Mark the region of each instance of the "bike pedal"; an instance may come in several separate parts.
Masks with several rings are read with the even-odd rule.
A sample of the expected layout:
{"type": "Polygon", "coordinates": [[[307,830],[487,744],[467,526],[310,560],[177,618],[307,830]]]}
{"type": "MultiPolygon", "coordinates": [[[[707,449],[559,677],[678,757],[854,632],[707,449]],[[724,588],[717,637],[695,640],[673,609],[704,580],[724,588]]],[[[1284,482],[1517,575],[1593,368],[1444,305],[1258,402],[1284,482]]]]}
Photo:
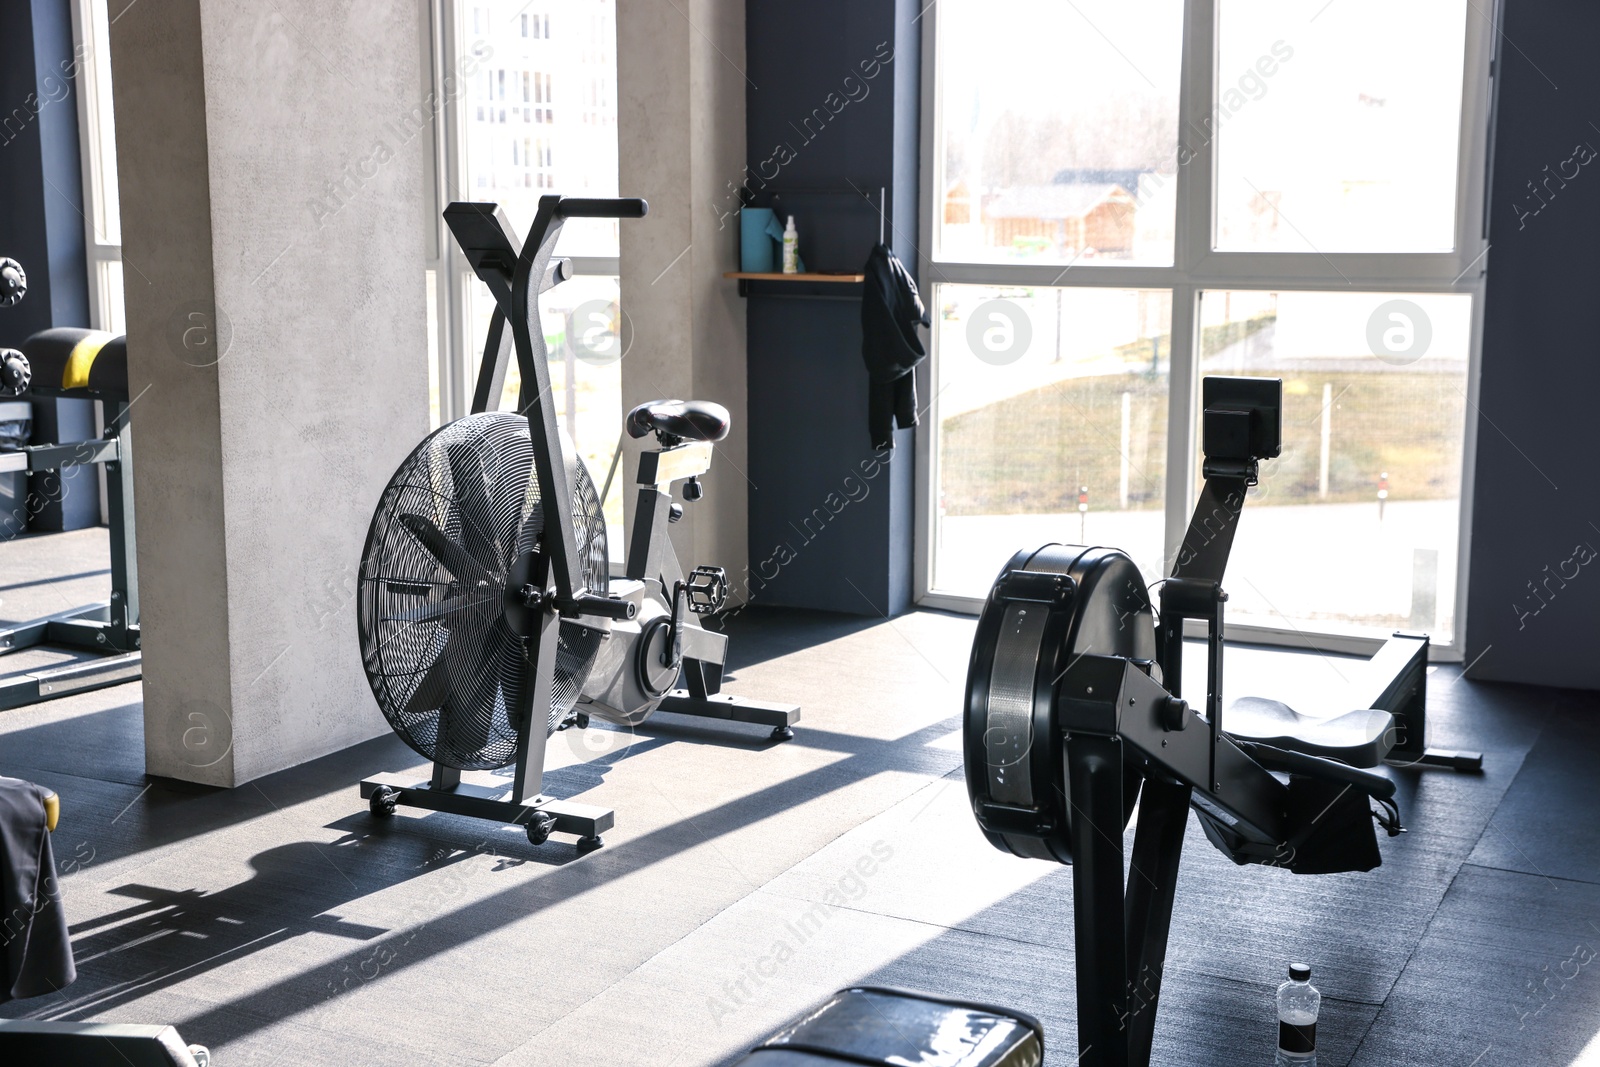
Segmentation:
{"type": "Polygon", "coordinates": [[[703,615],[719,611],[727,600],[728,586],[725,568],[700,565],[691,572],[685,584],[687,605],[692,612],[703,615]]]}

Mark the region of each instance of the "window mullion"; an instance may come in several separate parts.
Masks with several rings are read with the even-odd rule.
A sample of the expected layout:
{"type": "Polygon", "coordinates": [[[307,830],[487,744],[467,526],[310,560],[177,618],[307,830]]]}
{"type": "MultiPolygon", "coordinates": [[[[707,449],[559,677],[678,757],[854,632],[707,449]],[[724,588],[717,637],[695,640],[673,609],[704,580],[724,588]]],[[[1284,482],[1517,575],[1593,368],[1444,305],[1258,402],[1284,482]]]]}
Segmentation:
{"type": "Polygon", "coordinates": [[[1185,532],[1193,487],[1194,447],[1194,413],[1198,388],[1196,349],[1199,291],[1193,271],[1210,253],[1213,241],[1214,131],[1212,124],[1215,76],[1216,0],[1187,0],[1180,91],[1175,242],[1176,281],[1172,300],[1165,495],[1165,560],[1175,559],[1185,532]]]}
{"type": "MultiPolygon", "coordinates": [[[[466,92],[440,93],[444,105],[434,125],[438,142],[435,151],[438,169],[435,183],[436,201],[433,222],[439,248],[437,292],[440,336],[439,364],[441,422],[467,415],[470,369],[475,365],[469,308],[470,269],[443,225],[442,211],[465,182],[461,132],[466,116],[466,92]]],[[[463,18],[458,0],[437,0],[434,69],[441,85],[449,74],[458,83],[461,75],[451,67],[461,54],[463,18]]]]}
{"type": "Polygon", "coordinates": [[[1181,274],[1190,275],[1210,254],[1214,239],[1215,134],[1214,119],[1216,31],[1216,0],[1190,0],[1186,3],[1182,77],[1179,100],[1179,136],[1177,150],[1177,205],[1175,263],[1181,274]]]}
{"type": "Polygon", "coordinates": [[[1180,547],[1187,525],[1194,480],[1194,417],[1198,387],[1197,361],[1195,355],[1199,316],[1199,290],[1195,285],[1181,284],[1173,289],[1171,319],[1166,470],[1164,491],[1165,507],[1164,570],[1168,570],[1180,547]]]}
{"type": "MultiPolygon", "coordinates": [[[[935,264],[938,227],[934,220],[942,194],[942,171],[936,154],[943,149],[938,140],[942,124],[937,57],[939,6],[931,3],[924,12],[921,31],[920,202],[916,270],[931,309],[941,301],[935,283],[944,277],[935,264]]],[[[936,435],[940,432],[940,416],[936,386],[939,359],[937,328],[927,331],[929,358],[918,372],[917,391],[927,397],[924,423],[915,435],[913,582],[913,599],[922,604],[932,589],[936,547],[938,482],[936,435]]]]}

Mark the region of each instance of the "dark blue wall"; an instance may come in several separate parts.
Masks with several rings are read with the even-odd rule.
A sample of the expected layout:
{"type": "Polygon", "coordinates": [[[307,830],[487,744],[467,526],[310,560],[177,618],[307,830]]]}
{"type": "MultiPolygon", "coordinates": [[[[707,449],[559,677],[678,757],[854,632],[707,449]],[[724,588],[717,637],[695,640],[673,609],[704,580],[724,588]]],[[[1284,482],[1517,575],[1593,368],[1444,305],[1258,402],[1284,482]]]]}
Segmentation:
{"type": "MultiPolygon", "coordinates": [[[[68,0],[14,0],[0,5],[0,254],[19,261],[28,275],[29,293],[18,306],[0,311],[0,345],[17,348],[31,333],[55,326],[84,326],[89,318],[86,242],[77,110],[79,89],[68,0]]],[[[93,467],[30,477],[29,526],[32,530],[73,529],[99,522],[98,474],[93,467]]],[[[80,400],[34,400],[34,443],[77,441],[94,435],[92,402],[80,400]]]]}
{"type": "Polygon", "coordinates": [[[23,303],[0,314],[0,344],[16,348],[30,333],[56,325],[84,325],[89,315],[77,110],[77,81],[66,72],[75,71],[68,0],[35,0],[0,5],[0,167],[4,195],[0,197],[0,252],[22,263],[29,276],[29,293],[23,303]]]}
{"type": "MultiPolygon", "coordinates": [[[[900,430],[892,455],[876,456],[867,429],[867,375],[861,358],[860,285],[752,283],[748,319],[750,462],[750,591],[753,602],[887,616],[909,608],[912,589],[914,435],[900,430]]],[[[747,5],[747,171],[744,194],[752,203],[795,215],[808,270],[859,271],[878,238],[880,189],[887,192],[886,240],[914,270],[918,213],[919,7],[904,0],[829,0],[809,4],[751,3],[747,5]]]]}
{"type": "Polygon", "coordinates": [[[1600,109],[1600,67],[1593,52],[1600,37],[1600,5],[1564,0],[1507,0],[1499,52],[1483,350],[1465,654],[1473,677],[1600,689],[1600,556],[1587,558],[1600,548],[1600,447],[1600,259],[1600,109]]]}

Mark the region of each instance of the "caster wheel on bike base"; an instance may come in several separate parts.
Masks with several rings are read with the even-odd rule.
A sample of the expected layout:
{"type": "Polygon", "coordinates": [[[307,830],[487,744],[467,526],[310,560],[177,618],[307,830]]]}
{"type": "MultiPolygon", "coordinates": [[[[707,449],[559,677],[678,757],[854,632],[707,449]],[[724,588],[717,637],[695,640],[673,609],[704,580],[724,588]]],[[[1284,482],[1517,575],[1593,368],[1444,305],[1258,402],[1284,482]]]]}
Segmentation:
{"type": "Polygon", "coordinates": [[[396,811],[397,801],[400,795],[398,790],[385,786],[377,786],[369,800],[369,807],[373,816],[381,818],[393,817],[396,811]]]}
{"type": "Polygon", "coordinates": [[[527,825],[526,831],[529,842],[534,845],[542,845],[548,841],[556,825],[556,817],[544,812],[534,812],[531,816],[527,825]]]}

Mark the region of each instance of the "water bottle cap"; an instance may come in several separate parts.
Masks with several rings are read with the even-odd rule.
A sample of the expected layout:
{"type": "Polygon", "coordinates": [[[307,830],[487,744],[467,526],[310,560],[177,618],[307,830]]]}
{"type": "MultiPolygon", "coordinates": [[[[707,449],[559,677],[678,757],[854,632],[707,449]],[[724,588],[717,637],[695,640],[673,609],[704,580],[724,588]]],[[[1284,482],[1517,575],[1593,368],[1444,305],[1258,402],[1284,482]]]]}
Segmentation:
{"type": "Polygon", "coordinates": [[[1309,981],[1311,974],[1311,969],[1309,965],[1301,963],[1290,964],[1289,971],[1289,977],[1295,981],[1309,981]]]}

